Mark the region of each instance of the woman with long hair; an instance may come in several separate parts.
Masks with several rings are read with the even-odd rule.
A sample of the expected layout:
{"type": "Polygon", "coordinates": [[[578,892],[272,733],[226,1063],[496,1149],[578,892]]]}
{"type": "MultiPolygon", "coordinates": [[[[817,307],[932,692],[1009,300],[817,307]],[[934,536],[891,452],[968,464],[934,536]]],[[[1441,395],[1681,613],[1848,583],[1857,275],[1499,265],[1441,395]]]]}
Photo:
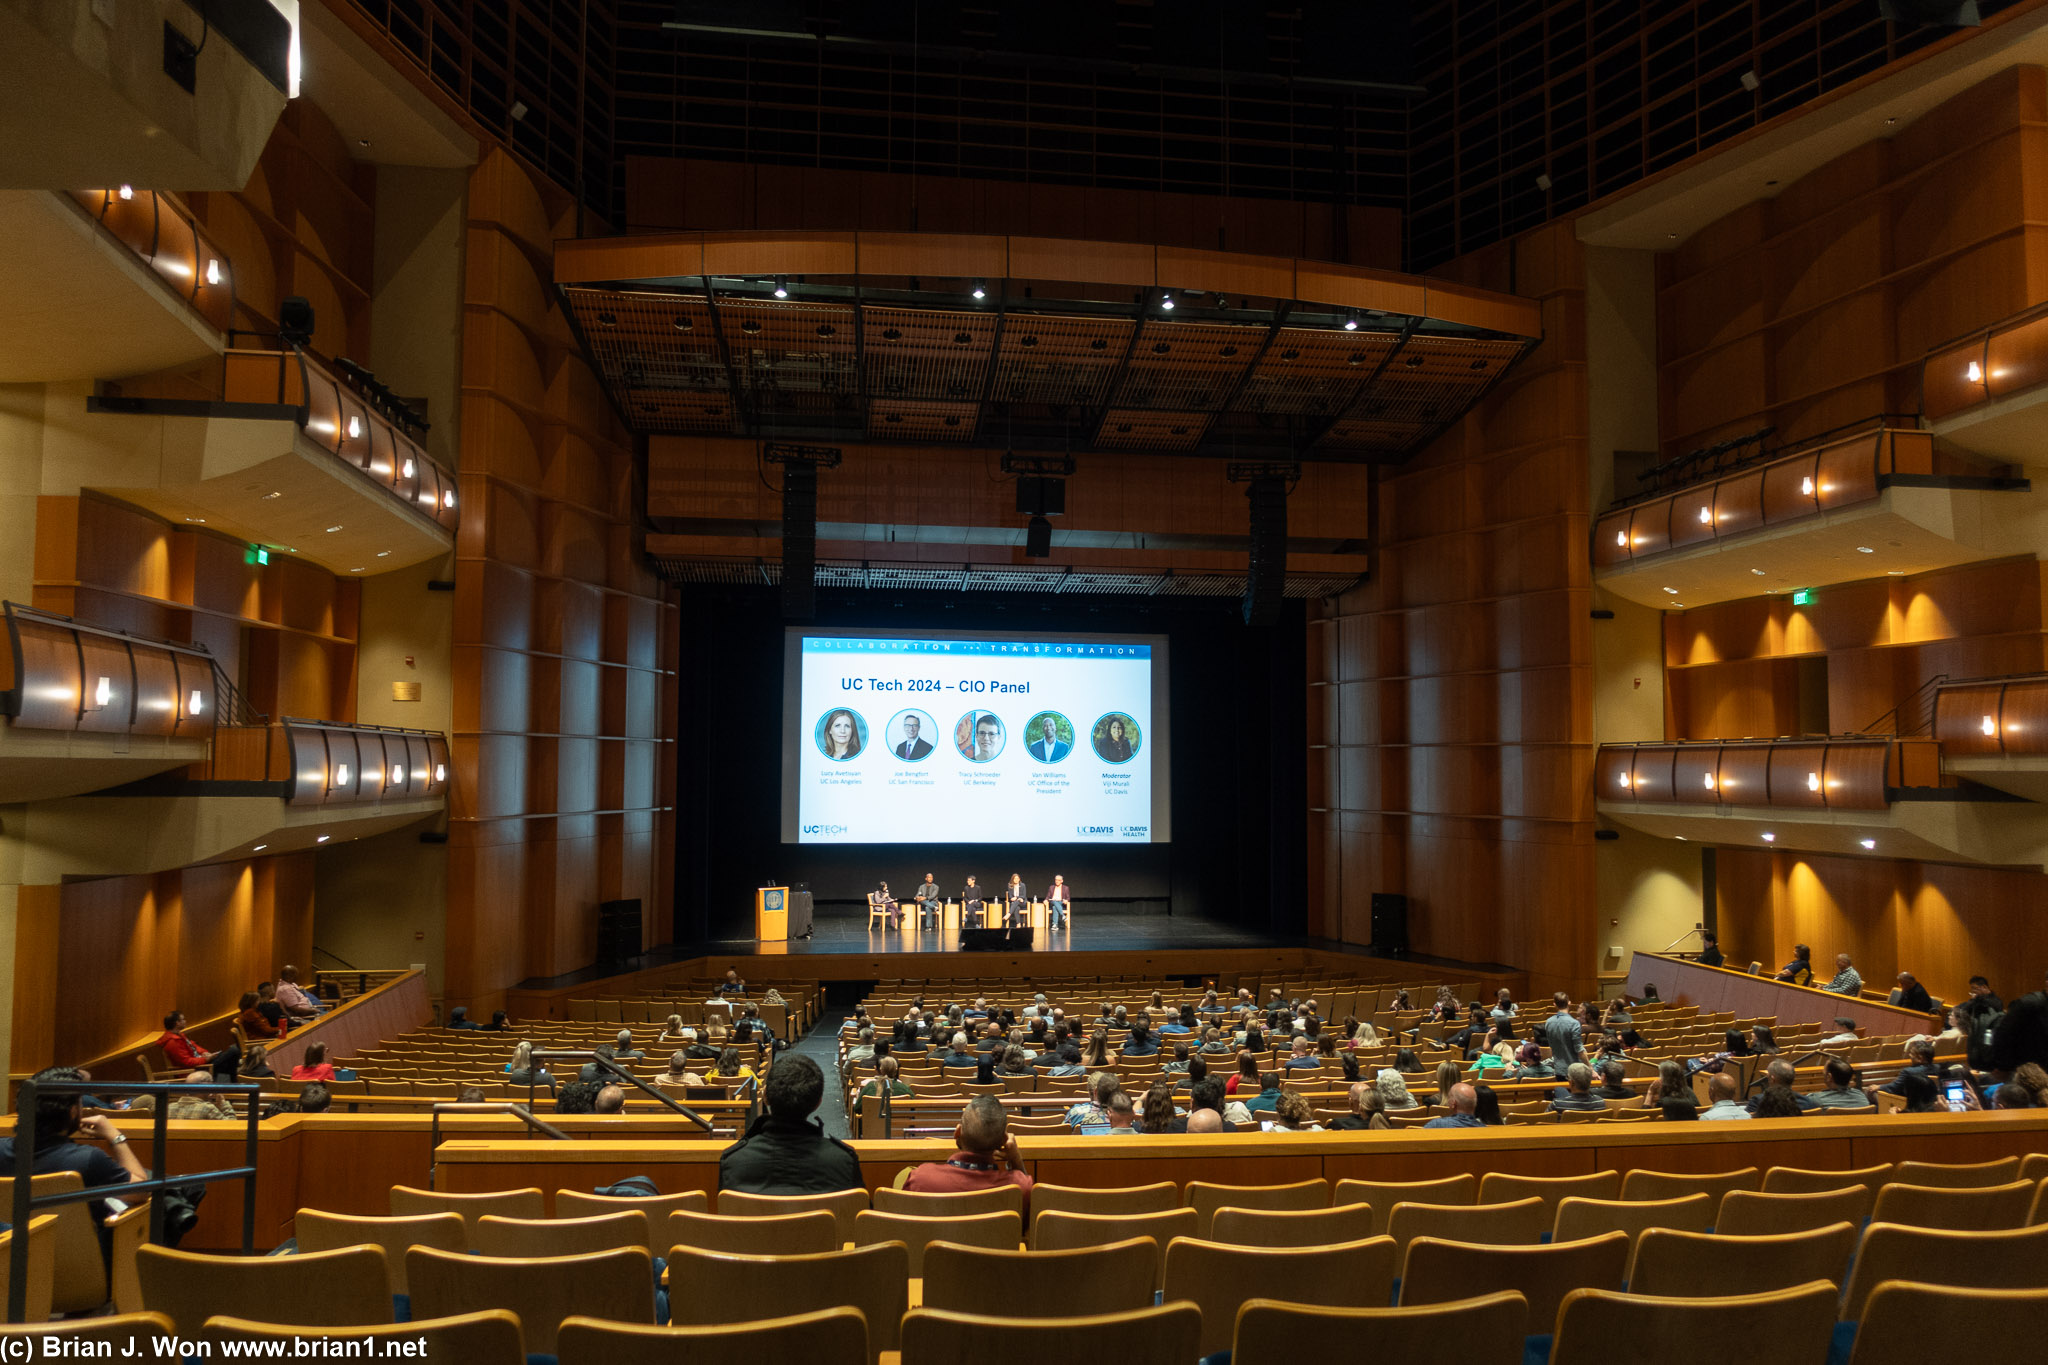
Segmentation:
{"type": "Polygon", "coordinates": [[[842,707],[827,715],[823,728],[824,750],[826,757],[839,761],[849,760],[862,752],[857,723],[852,712],[842,707]]]}
{"type": "Polygon", "coordinates": [[[1752,1039],[1753,1051],[1760,1055],[1780,1055],[1782,1049],[1776,1044],[1772,1028],[1763,1024],[1756,1024],[1752,1030],[1752,1039]]]}
{"type": "Polygon", "coordinates": [[[1114,1064],[1108,1042],[1108,1035],[1106,1030],[1098,1028],[1091,1033],[1087,1049],[1084,1054],[1084,1064],[1092,1069],[1108,1068],[1114,1064]]]}
{"type": "Polygon", "coordinates": [[[1140,1113],[1143,1131],[1149,1134],[1165,1133],[1170,1131],[1177,1116],[1172,1085],[1168,1082],[1160,1081],[1153,1084],[1146,1092],[1141,1102],[1140,1113]]]}
{"type": "Polygon", "coordinates": [[[1099,756],[1106,761],[1114,763],[1126,762],[1132,755],[1132,747],[1125,733],[1125,726],[1121,717],[1111,717],[1105,733],[1095,746],[1099,756]]]}
{"type": "Polygon", "coordinates": [[[1482,1083],[1475,1086],[1477,1101],[1475,1116],[1484,1124],[1490,1126],[1504,1126],[1504,1118],[1501,1112],[1498,1093],[1489,1085],[1482,1083]]]}
{"type": "Polygon", "coordinates": [[[1249,1050],[1238,1053],[1237,1072],[1226,1080],[1226,1095],[1234,1096],[1243,1093],[1248,1095],[1257,1093],[1261,1081],[1258,1055],[1249,1050]]]}

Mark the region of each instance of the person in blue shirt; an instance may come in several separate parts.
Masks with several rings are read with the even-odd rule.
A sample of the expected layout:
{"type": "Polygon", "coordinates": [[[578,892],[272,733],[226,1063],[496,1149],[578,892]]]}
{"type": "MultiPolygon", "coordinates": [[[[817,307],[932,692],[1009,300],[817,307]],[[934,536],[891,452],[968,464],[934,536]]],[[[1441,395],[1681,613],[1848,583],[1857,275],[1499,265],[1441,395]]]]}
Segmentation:
{"type": "Polygon", "coordinates": [[[1121,1050],[1121,1055],[1127,1057],[1156,1055],[1159,1050],[1158,1043],[1151,1035],[1149,1027],[1145,1022],[1133,1022],[1127,1044],[1121,1050]]]}
{"type": "Polygon", "coordinates": [[[1477,1128],[1485,1126],[1476,1115],[1478,1099],[1476,1090],[1471,1084],[1461,1082],[1449,1088],[1446,1105],[1450,1112],[1431,1119],[1422,1126],[1426,1129],[1477,1128]]]}
{"type": "Polygon", "coordinates": [[[1311,1069],[1319,1067],[1319,1060],[1312,1054],[1310,1042],[1307,1037],[1298,1035],[1294,1039],[1290,1056],[1285,1064],[1288,1069],[1311,1069]]]}
{"type": "Polygon", "coordinates": [[[1253,1113],[1276,1109],[1281,1091],[1280,1076],[1278,1072],[1265,1072],[1261,1078],[1261,1092],[1245,1101],[1246,1111],[1253,1113]]]}
{"type": "Polygon", "coordinates": [[[1159,1032],[1163,1035],[1190,1035],[1195,1032],[1197,1025],[1195,1006],[1183,1004],[1177,1017],[1170,1018],[1160,1027],[1159,1032]]]}

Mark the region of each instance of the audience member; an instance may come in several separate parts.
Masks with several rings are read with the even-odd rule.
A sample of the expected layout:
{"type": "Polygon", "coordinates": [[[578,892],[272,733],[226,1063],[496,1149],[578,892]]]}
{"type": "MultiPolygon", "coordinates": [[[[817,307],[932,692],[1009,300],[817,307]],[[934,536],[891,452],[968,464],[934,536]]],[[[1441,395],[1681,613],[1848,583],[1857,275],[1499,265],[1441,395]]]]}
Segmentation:
{"type": "Polygon", "coordinates": [[[1708,1082],[1708,1095],[1711,1102],[1705,1110],[1699,1112],[1697,1118],[1704,1120],[1746,1120],[1752,1117],[1748,1111],[1738,1100],[1738,1085],[1735,1077],[1725,1072],[1712,1074],[1708,1082]]]}
{"type": "Polygon", "coordinates": [[[1806,1097],[1814,1108],[1859,1108],[1871,1105],[1870,1097],[1857,1085],[1855,1070],[1847,1060],[1842,1058],[1831,1058],[1825,1063],[1824,1074],[1828,1083],[1826,1088],[1810,1093],[1806,1097]]]}
{"type": "Polygon", "coordinates": [[[1900,1074],[1896,1083],[1905,1101],[1902,1112],[1915,1114],[1947,1112],[1947,1108],[1941,1097],[1940,1088],[1934,1075],[1908,1070],[1900,1074]]]}
{"type": "Polygon", "coordinates": [[[554,1078],[544,1067],[535,1063],[532,1057],[533,1045],[528,1041],[522,1041],[516,1045],[511,1061],[505,1067],[507,1083],[519,1086],[528,1086],[553,1094],[555,1089],[554,1078]]]}
{"type": "Polygon", "coordinates": [[[1897,1078],[1880,1089],[1883,1094],[1902,1095],[1906,1092],[1904,1083],[1909,1075],[1936,1076],[1940,1069],[1934,1064],[1935,1048],[1933,1038],[1920,1034],[1909,1040],[1905,1049],[1908,1064],[1902,1070],[1897,1078]]]}
{"type": "Polygon", "coordinates": [[[1851,997],[1858,996],[1862,988],[1862,978],[1853,966],[1849,953],[1839,953],[1836,958],[1837,973],[1822,989],[1828,992],[1851,997]]]}
{"type": "Polygon", "coordinates": [[[1215,1110],[1199,1109],[1189,1115],[1185,1131],[1192,1135],[1215,1133],[1225,1131],[1231,1127],[1221,1113],[1215,1110]]]}
{"type": "Polygon", "coordinates": [[[1702,947],[1695,959],[1702,965],[1718,967],[1724,965],[1724,957],[1719,946],[1716,932],[1705,930],[1702,934],[1702,947]]]}
{"type": "Polygon", "coordinates": [[[489,1102],[487,1095],[480,1086],[465,1086],[459,1093],[457,1098],[459,1103],[484,1103],[489,1102]]]}
{"type": "Polygon", "coordinates": [[[1787,1115],[1779,1111],[1789,1107],[1790,1114],[1796,1115],[1820,1106],[1808,1097],[1797,1094],[1793,1089],[1796,1079],[1795,1069],[1789,1059],[1777,1056],[1767,1066],[1765,1087],[1745,1105],[1756,1117],[1782,1117],[1787,1115]]]}
{"type": "MultiPolygon", "coordinates": [[[[1833,1022],[1837,1032],[1821,1040],[1820,1047],[1826,1047],[1853,1044],[1862,1040],[1855,1020],[1845,1017],[1836,1017],[1833,1022]]],[[[1960,1043],[1959,1033],[1956,1041],[1960,1043]]]]}
{"type": "Polygon", "coordinates": [[[1228,1078],[1225,1084],[1226,1095],[1237,1096],[1250,1083],[1255,1083],[1259,1080],[1260,1072],[1257,1058],[1250,1050],[1237,1053],[1237,1072],[1228,1078]]]}
{"type": "Polygon", "coordinates": [[[748,1128],[744,1136],[720,1154],[719,1190],[761,1194],[804,1194],[863,1188],[859,1159],[849,1145],[827,1135],[814,1115],[824,1095],[824,1077],[816,1062],[799,1052],[780,1058],[762,1085],[763,1112],[748,1128]]]}
{"type": "MultiPolygon", "coordinates": [[[[1015,1139],[1007,1134],[1007,1119],[1002,1105],[992,1096],[977,1096],[967,1104],[954,1136],[958,1150],[944,1162],[927,1162],[915,1168],[902,1187],[913,1192],[943,1193],[992,1188],[1003,1185],[1017,1185],[1024,1193],[1027,1215],[1032,1179],[1025,1171],[1015,1139]]],[[[857,1164],[853,1173],[853,1184],[861,1183],[857,1164]]]]}
{"type": "MultiPolygon", "coordinates": [[[[1139,1130],[1135,1127],[1136,1113],[1131,1098],[1126,1091],[1119,1089],[1112,1096],[1107,1110],[1108,1124],[1106,1135],[1121,1136],[1133,1135],[1139,1130]]],[[[1172,1102],[1169,1095],[1169,1107],[1172,1102]]]]}
{"type": "Polygon", "coordinates": [[[1403,1078],[1398,1071],[1383,1069],[1376,1076],[1374,1083],[1380,1095],[1385,1110],[1389,1112],[1412,1110],[1420,1107],[1410,1094],[1403,1078]]]}
{"type": "Polygon", "coordinates": [[[285,1013],[293,1019],[312,1019],[324,1012],[325,1006],[298,983],[298,972],[295,966],[287,964],[280,968],[275,989],[275,998],[285,1013]]]}
{"type": "Polygon", "coordinates": [[[1192,1083],[1190,1095],[1190,1108],[1187,1115],[1173,1120],[1167,1131],[1178,1133],[1202,1131],[1195,1126],[1194,1120],[1204,1110],[1213,1111],[1217,1126],[1209,1131],[1234,1132],[1236,1126],[1224,1118],[1225,1095],[1223,1083],[1211,1077],[1205,1077],[1192,1083]]]}
{"type": "MultiPolygon", "coordinates": [[[[128,1139],[105,1115],[82,1116],[80,1098],[77,1094],[39,1093],[30,1122],[33,1143],[32,1172],[37,1175],[70,1170],[79,1174],[87,1189],[148,1180],[149,1174],[128,1146],[128,1139]],[[76,1141],[75,1134],[109,1145],[105,1150],[76,1141]]],[[[32,1079],[39,1084],[84,1081],[83,1073],[71,1068],[55,1067],[36,1072],[32,1079]]],[[[18,1115],[15,1135],[0,1140],[0,1170],[13,1172],[16,1159],[16,1144],[22,1125],[18,1115]]],[[[113,1216],[116,1210],[102,1199],[92,1205],[100,1221],[113,1216]]]]}
{"type": "Polygon", "coordinates": [[[1593,1068],[1583,1063],[1574,1063],[1566,1071],[1566,1089],[1553,1098],[1551,1109],[1559,1111],[1577,1110],[1586,1111],[1605,1111],[1605,1102],[1590,1092],[1595,1075],[1593,1068]]]}
{"type": "Polygon", "coordinates": [[[880,1096],[885,1088],[892,1098],[914,1095],[914,1087],[908,1082],[900,1079],[900,1067],[894,1056],[883,1056],[877,1064],[875,1077],[864,1083],[856,1099],[880,1096]]]}
{"type": "Polygon", "coordinates": [[[1072,1105],[1065,1114],[1065,1123],[1074,1128],[1104,1127],[1108,1122],[1108,1103],[1120,1087],[1120,1080],[1114,1072],[1099,1071],[1090,1076],[1090,1097],[1072,1105]]]}
{"type": "Polygon", "coordinates": [[[331,1092],[326,1085],[316,1082],[302,1088],[297,1102],[298,1112],[305,1114],[317,1114],[329,1112],[331,1104],[331,1092]]]}
{"type": "Polygon", "coordinates": [[[1601,1084],[1590,1093],[1603,1100],[1631,1100],[1637,1098],[1636,1093],[1626,1085],[1627,1067],[1625,1062],[1617,1058],[1611,1058],[1600,1063],[1598,1072],[1601,1084]]]}
{"type": "Polygon", "coordinates": [[[1924,986],[1909,972],[1901,971],[1897,977],[1897,990],[1890,1002],[1901,1008],[1931,1013],[1935,1008],[1935,1004],[1924,986]]]}
{"type": "Polygon", "coordinates": [[[647,1052],[633,1045],[633,1036],[630,1029],[623,1028],[617,1033],[613,1056],[619,1060],[636,1060],[645,1058],[647,1052]]]}
{"type": "Polygon", "coordinates": [[[256,991],[243,992],[238,1002],[238,1024],[248,1038],[275,1039],[283,1036],[283,1030],[267,1018],[260,1008],[260,997],[256,991]]]}
{"type": "MultiPolygon", "coordinates": [[[[216,1096],[203,1088],[180,1093],[172,1099],[166,1116],[173,1120],[232,1120],[239,1117],[234,1109],[218,1100],[216,1096]]],[[[213,1081],[210,1071],[196,1070],[185,1075],[184,1081],[189,1087],[204,1087],[213,1081]]]]}
{"type": "Polygon", "coordinates": [[[1750,1049],[1754,1054],[1775,1056],[1782,1052],[1775,1040],[1774,1033],[1770,1026],[1759,1023],[1752,1027],[1750,1038],[1750,1049]]]}
{"type": "Polygon", "coordinates": [[[1362,1081],[1348,1088],[1350,1112],[1331,1123],[1333,1130],[1352,1131],[1392,1128],[1384,1113],[1384,1101],[1375,1083],[1362,1081]]]}
{"type": "Polygon", "coordinates": [[[1752,1118],[1798,1118],[1804,1113],[1806,1107],[1801,1104],[1800,1097],[1787,1087],[1773,1084],[1765,1087],[1752,1102],[1749,1107],[1752,1118]]]}
{"type": "Polygon", "coordinates": [[[483,1027],[483,1031],[492,1031],[505,1032],[510,1031],[511,1023],[509,1015],[507,1011],[501,1009],[493,1012],[492,1021],[483,1027]]]}
{"type": "Polygon", "coordinates": [[[447,1027],[452,1030],[480,1031],[481,1026],[469,1019],[467,1006],[454,1006],[449,1013],[447,1027]]]}
{"type": "Polygon", "coordinates": [[[1281,1077],[1279,1072],[1266,1072],[1261,1075],[1261,1090],[1254,1096],[1245,1100],[1241,1089],[1240,1094],[1248,1114],[1273,1111],[1277,1106],[1281,1092],[1281,1077]]]}
{"type": "Polygon", "coordinates": [[[1476,1115],[1478,1100],[1477,1092],[1472,1085],[1461,1082],[1449,1088],[1445,1104],[1449,1112],[1431,1119],[1421,1126],[1427,1129],[1474,1128],[1485,1126],[1476,1115]]]}
{"type": "Polygon", "coordinates": [[[557,1093],[555,1107],[557,1113],[565,1115],[582,1115],[595,1113],[595,1097],[602,1087],[598,1082],[579,1078],[561,1085],[557,1093]]]}
{"type": "Polygon", "coordinates": [[[1793,959],[1785,964],[1776,975],[1776,979],[1805,987],[1812,983],[1813,973],[1811,961],[1811,948],[1804,944],[1795,945],[1793,959]]]}
{"type": "Polygon", "coordinates": [[[623,1112],[624,1102],[624,1093],[621,1087],[616,1084],[605,1084],[596,1091],[593,1107],[593,1112],[600,1115],[619,1114],[623,1112]]]}
{"type": "Polygon", "coordinates": [[[334,1067],[327,1062],[327,1046],[325,1042],[316,1040],[306,1045],[301,1062],[293,1068],[289,1079],[296,1081],[332,1081],[335,1077],[334,1067]]]}
{"type": "Polygon", "coordinates": [[[1313,1109],[1305,1097],[1296,1092],[1284,1092],[1278,1097],[1270,1127],[1271,1131],[1309,1132],[1322,1130],[1313,1120],[1313,1109]]]}
{"type": "MultiPolygon", "coordinates": [[[[1180,1117],[1174,1101],[1174,1083],[1162,1079],[1151,1085],[1146,1091],[1141,1107],[1143,1131],[1148,1134],[1161,1134],[1171,1132],[1175,1123],[1180,1117]]],[[[1120,1090],[1111,1096],[1113,1110],[1115,1099],[1121,1096],[1126,1104],[1130,1102],[1127,1094],[1120,1090]]]]}
{"type": "Polygon", "coordinates": [[[1482,1083],[1475,1086],[1476,1100],[1474,1114],[1485,1126],[1503,1126],[1505,1121],[1500,1109],[1499,1096],[1490,1085],[1482,1083]]]}
{"type": "Polygon", "coordinates": [[[1583,1054],[1583,1031],[1579,1019],[1572,1014],[1568,995],[1561,990],[1553,995],[1554,1012],[1542,1027],[1543,1038],[1551,1051],[1551,1064],[1554,1074],[1561,1079],[1567,1075],[1570,1066],[1581,1061],[1583,1054]]]}

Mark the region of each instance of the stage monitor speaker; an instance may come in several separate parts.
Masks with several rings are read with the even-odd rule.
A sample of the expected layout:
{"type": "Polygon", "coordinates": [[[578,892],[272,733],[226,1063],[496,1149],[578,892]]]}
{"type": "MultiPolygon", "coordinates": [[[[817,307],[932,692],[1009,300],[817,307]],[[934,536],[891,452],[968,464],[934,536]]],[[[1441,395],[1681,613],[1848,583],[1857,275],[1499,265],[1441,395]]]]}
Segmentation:
{"type": "Polygon", "coordinates": [[[1249,483],[1246,491],[1250,514],[1250,550],[1243,614],[1246,625],[1269,625],[1278,620],[1287,570],[1287,485],[1279,478],[1258,478],[1249,483]]]}
{"type": "Polygon", "coordinates": [[[792,461],[782,466],[783,477],[781,606],[784,619],[809,621],[815,614],[817,469],[811,463],[792,461]]]}
{"type": "Polygon", "coordinates": [[[638,898],[604,901],[598,906],[597,962],[599,966],[624,962],[638,956],[642,948],[642,901],[638,898]]]}
{"type": "Polygon", "coordinates": [[[1377,952],[1404,957],[1408,951],[1408,900],[1405,895],[1392,893],[1374,893],[1370,899],[1371,945],[1377,952]]]}
{"type": "Polygon", "coordinates": [[[1027,951],[1031,948],[1032,932],[1029,928],[998,928],[964,927],[961,931],[961,950],[966,951],[1027,951]]]}

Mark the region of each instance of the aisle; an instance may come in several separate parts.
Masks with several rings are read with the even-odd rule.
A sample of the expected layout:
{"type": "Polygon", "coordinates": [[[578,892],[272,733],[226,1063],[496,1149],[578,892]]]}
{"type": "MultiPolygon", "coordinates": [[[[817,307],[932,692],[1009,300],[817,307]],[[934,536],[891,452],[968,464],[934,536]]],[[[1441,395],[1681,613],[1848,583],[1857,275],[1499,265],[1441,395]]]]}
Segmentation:
{"type": "Polygon", "coordinates": [[[838,1079],[837,1065],[838,1059],[837,1039],[841,1028],[850,1011],[843,1009],[827,1010],[812,1029],[788,1051],[808,1056],[817,1063],[826,1076],[825,1094],[819,1112],[826,1134],[844,1139],[850,1137],[850,1126],[838,1079]]]}

